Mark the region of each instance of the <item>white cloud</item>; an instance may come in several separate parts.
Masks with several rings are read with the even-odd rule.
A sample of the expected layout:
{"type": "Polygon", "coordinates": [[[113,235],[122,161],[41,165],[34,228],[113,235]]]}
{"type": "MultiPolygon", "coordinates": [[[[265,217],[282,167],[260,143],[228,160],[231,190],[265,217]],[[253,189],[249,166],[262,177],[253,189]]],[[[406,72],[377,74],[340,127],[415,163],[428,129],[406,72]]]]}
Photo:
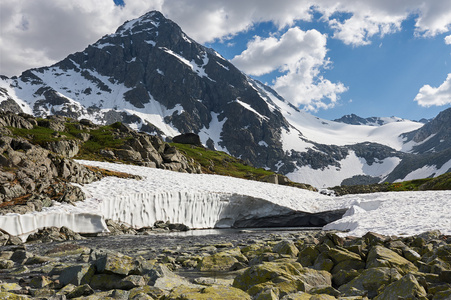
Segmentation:
{"type": "Polygon", "coordinates": [[[449,35],[444,38],[445,42],[445,44],[450,45],[451,45],[451,35],[449,35]]]}
{"type": "Polygon", "coordinates": [[[326,57],[327,50],[326,45],[327,37],[316,30],[303,31],[296,27],[290,29],[279,38],[271,37],[264,39],[260,37],[256,37],[247,45],[247,49],[231,61],[239,68],[251,75],[263,75],[277,70],[285,74],[276,78],[273,83],[273,87],[284,97],[296,105],[302,105],[309,110],[332,107],[338,99],[338,94],[345,92],[347,87],[340,83],[333,83],[319,75],[322,68],[326,68],[329,63],[326,57]]]}
{"type": "Polygon", "coordinates": [[[269,73],[277,69],[284,71],[292,69],[295,64],[300,60],[310,58],[317,64],[322,64],[326,54],[326,36],[315,30],[303,31],[296,27],[290,29],[284,34],[279,39],[275,37],[271,37],[264,39],[257,36],[247,44],[247,49],[231,61],[239,68],[251,75],[261,75],[269,73]]]}
{"type": "Polygon", "coordinates": [[[0,73],[8,75],[16,75],[28,68],[48,65],[62,59],[70,53],[83,50],[87,45],[94,42],[104,35],[112,32],[125,21],[144,13],[150,9],[161,9],[158,1],[152,1],[152,6],[146,0],[134,1],[122,9],[114,5],[113,0],[43,0],[39,1],[17,0],[2,0],[0,7],[0,26],[1,30],[0,41],[0,73]]]}
{"type": "Polygon", "coordinates": [[[118,8],[112,0],[42,0],[38,1],[20,0],[1,0],[0,5],[0,73],[8,75],[17,74],[27,68],[40,66],[58,61],[74,51],[79,51],[105,34],[111,33],[126,20],[133,19],[153,9],[159,10],[180,25],[186,33],[199,42],[210,42],[216,39],[226,39],[240,32],[246,31],[259,22],[274,22],[279,28],[290,27],[298,20],[311,21],[314,11],[323,14],[323,19],[334,31],[334,37],[348,44],[357,46],[370,43],[373,36],[387,34],[400,30],[401,22],[414,14],[416,18],[416,30],[419,35],[433,36],[450,30],[451,22],[451,1],[401,0],[397,1],[381,0],[350,0],[346,1],[326,0],[287,0],[283,1],[263,0],[238,1],[234,0],[192,0],[188,1],[172,0],[125,0],[125,7],[118,8]],[[348,14],[346,18],[340,19],[337,15],[348,14]]]}
{"type": "Polygon", "coordinates": [[[451,104],[451,73],[449,73],[445,81],[437,88],[432,87],[429,85],[424,85],[419,91],[414,100],[418,102],[419,105],[428,107],[433,106],[441,106],[451,104]]]}

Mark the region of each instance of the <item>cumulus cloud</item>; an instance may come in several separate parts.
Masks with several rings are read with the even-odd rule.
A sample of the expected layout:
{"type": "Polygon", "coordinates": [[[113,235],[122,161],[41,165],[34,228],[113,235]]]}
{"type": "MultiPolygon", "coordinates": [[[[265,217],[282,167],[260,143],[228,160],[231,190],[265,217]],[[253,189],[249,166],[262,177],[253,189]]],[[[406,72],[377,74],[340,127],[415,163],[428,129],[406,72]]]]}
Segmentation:
{"type": "Polygon", "coordinates": [[[144,0],[131,2],[127,7],[122,8],[115,6],[113,0],[44,0],[38,1],[16,0],[2,0],[0,10],[0,25],[1,29],[0,42],[1,69],[0,73],[6,75],[17,75],[26,69],[48,65],[62,59],[70,53],[83,50],[87,45],[94,42],[104,35],[112,32],[126,20],[144,13],[148,10],[162,8],[158,1],[152,1],[152,6],[144,0]]]}
{"type": "Polygon", "coordinates": [[[419,105],[427,107],[434,106],[441,106],[451,104],[451,73],[449,73],[446,79],[439,87],[435,88],[428,85],[424,85],[419,91],[414,100],[418,102],[419,105]]]}
{"type": "Polygon", "coordinates": [[[192,0],[188,1],[170,0],[125,0],[124,7],[117,7],[112,0],[42,0],[38,1],[20,0],[2,0],[0,4],[0,25],[2,29],[0,39],[1,73],[9,75],[17,74],[27,68],[41,66],[61,59],[73,52],[82,49],[102,36],[113,31],[126,20],[135,18],[150,10],[157,9],[176,22],[192,37],[201,43],[210,42],[216,39],[226,39],[238,33],[249,29],[258,22],[274,22],[279,28],[290,27],[298,20],[311,21],[314,13],[321,13],[323,19],[334,31],[333,37],[355,46],[369,44],[373,36],[378,34],[383,35],[400,30],[401,22],[413,14],[416,16],[416,29],[419,34],[431,36],[449,31],[451,23],[451,1],[434,1],[412,0],[387,1],[373,0],[364,1],[358,0],[341,1],[331,0],[288,0],[284,1],[258,0],[239,1],[235,0],[192,0]],[[341,13],[349,14],[349,18],[339,19],[341,13]]]}
{"type": "Polygon", "coordinates": [[[262,38],[257,36],[247,45],[247,49],[231,60],[239,68],[249,74],[259,76],[278,70],[284,74],[275,79],[272,86],[284,97],[297,105],[303,105],[309,110],[316,110],[320,108],[325,108],[333,106],[336,102],[338,98],[338,94],[347,90],[342,83],[333,83],[319,75],[321,70],[326,67],[329,63],[326,57],[327,50],[326,45],[327,39],[325,35],[316,30],[302,31],[298,26],[290,29],[279,38],[274,37],[262,38]]]}
{"type": "Polygon", "coordinates": [[[445,42],[447,45],[451,45],[451,35],[450,35],[448,36],[447,36],[444,38],[445,42]]]}

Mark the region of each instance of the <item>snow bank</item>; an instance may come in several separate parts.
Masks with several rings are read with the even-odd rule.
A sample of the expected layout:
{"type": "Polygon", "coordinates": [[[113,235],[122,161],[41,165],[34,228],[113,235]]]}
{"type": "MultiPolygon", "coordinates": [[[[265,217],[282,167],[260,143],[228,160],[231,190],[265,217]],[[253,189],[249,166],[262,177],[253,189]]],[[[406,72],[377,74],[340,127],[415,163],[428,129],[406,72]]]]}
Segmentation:
{"type": "Polygon", "coordinates": [[[94,233],[107,231],[107,227],[102,215],[95,213],[91,213],[88,211],[77,211],[69,207],[69,205],[63,205],[45,209],[41,212],[36,212],[20,215],[22,214],[9,214],[0,216],[0,228],[12,235],[20,236],[24,239],[30,234],[41,228],[53,226],[61,227],[65,226],[76,232],[83,233],[94,233]]]}
{"type": "Polygon", "coordinates": [[[61,204],[26,215],[10,214],[0,217],[0,228],[11,234],[24,237],[39,228],[51,226],[65,226],[77,232],[102,232],[107,230],[104,220],[108,218],[130,224],[135,227],[152,226],[156,220],[170,221],[174,223],[183,223],[193,228],[226,228],[231,226],[237,221],[257,217],[280,215],[296,210],[313,213],[338,209],[349,208],[346,214],[342,219],[327,225],[324,229],[334,229],[346,231],[343,235],[354,235],[359,236],[371,231],[387,235],[413,235],[424,231],[438,229],[447,234],[451,234],[451,207],[448,202],[451,197],[451,191],[409,192],[400,192],[353,195],[334,197],[295,188],[216,175],[180,173],[137,166],[88,161],[78,161],[83,164],[96,166],[116,171],[125,172],[142,176],[142,180],[125,179],[110,177],[82,186],[89,199],[75,205],[61,204]]]}
{"type": "Polygon", "coordinates": [[[444,234],[451,234],[451,207],[448,202],[451,198],[451,191],[425,191],[423,192],[393,192],[353,195],[349,195],[341,197],[337,197],[340,201],[353,200],[351,208],[345,214],[342,219],[326,225],[323,229],[328,230],[333,230],[349,231],[341,235],[346,235],[361,236],[370,231],[386,235],[415,235],[426,231],[435,230],[439,230],[444,234]]]}

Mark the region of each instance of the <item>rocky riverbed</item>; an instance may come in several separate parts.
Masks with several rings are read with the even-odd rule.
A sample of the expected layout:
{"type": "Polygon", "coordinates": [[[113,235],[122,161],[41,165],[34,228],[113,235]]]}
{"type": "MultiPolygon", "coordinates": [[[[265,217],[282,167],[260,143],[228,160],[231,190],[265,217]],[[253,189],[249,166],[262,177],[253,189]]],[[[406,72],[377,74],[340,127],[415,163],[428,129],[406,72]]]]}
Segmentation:
{"type": "Polygon", "coordinates": [[[0,247],[0,299],[7,299],[244,299],[447,299],[451,299],[451,237],[442,235],[437,231],[410,237],[390,237],[369,233],[360,238],[350,237],[343,238],[335,233],[316,230],[242,230],[194,231],[171,233],[160,223],[160,228],[129,234],[82,237],[64,229],[43,231],[24,244],[11,244],[0,247]],[[68,238],[73,240],[54,241],[68,238]]]}

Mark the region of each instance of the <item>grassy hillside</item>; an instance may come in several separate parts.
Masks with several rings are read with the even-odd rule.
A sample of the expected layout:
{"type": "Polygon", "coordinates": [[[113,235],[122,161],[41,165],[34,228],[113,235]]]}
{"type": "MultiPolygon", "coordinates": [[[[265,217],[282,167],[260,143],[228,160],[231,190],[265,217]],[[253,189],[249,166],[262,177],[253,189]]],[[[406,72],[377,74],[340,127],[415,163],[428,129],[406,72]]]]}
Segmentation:
{"type": "Polygon", "coordinates": [[[276,173],[266,170],[262,168],[254,168],[242,160],[236,158],[229,155],[224,152],[211,150],[201,147],[197,147],[192,145],[184,144],[170,143],[184,154],[192,158],[196,161],[201,164],[203,173],[214,174],[257,180],[261,180],[276,173]]]}
{"type": "Polygon", "coordinates": [[[363,193],[385,192],[392,191],[414,191],[437,190],[451,190],[451,173],[446,173],[435,178],[431,178],[419,179],[408,181],[392,183],[375,184],[365,185],[343,186],[337,186],[330,189],[335,191],[336,195],[354,194],[363,193]]]}
{"type": "Polygon", "coordinates": [[[434,178],[419,179],[408,181],[396,183],[392,183],[388,185],[388,191],[409,191],[432,190],[451,190],[451,173],[446,173],[434,178]]]}

